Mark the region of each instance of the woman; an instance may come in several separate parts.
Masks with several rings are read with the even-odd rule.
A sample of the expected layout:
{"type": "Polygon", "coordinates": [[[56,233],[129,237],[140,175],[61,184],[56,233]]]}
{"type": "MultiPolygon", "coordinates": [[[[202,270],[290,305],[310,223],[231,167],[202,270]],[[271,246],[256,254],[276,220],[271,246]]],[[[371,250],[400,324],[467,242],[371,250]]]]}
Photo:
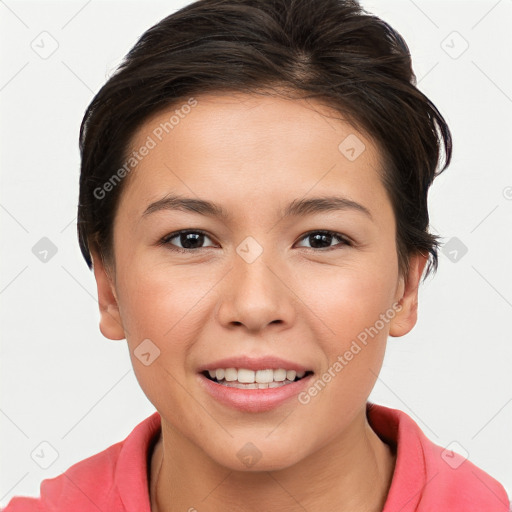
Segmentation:
{"type": "Polygon", "coordinates": [[[416,88],[407,44],[387,23],[363,11],[355,1],[203,0],[191,4],[149,28],[87,108],[80,132],[81,168],[78,231],[81,251],[96,278],[103,336],[117,341],[126,338],[137,380],[158,411],[138,425],[125,440],[69,468],[62,476],[42,482],[41,498],[13,498],[5,512],[26,511],[254,511],[508,511],[508,498],[502,485],[460,455],[433,444],[406,413],[367,402],[383,362],[387,337],[405,335],[416,325],[419,281],[437,268],[438,238],[430,233],[426,194],[435,177],[448,166],[451,156],[451,134],[439,110],[416,88]]]}

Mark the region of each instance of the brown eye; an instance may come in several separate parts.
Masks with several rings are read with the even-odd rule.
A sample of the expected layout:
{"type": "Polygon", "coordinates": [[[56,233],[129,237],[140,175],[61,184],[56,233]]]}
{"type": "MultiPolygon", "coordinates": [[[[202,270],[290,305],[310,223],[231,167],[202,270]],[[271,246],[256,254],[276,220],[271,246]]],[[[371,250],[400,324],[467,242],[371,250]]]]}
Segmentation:
{"type": "Polygon", "coordinates": [[[198,249],[207,248],[202,246],[207,238],[209,239],[208,235],[204,232],[200,230],[182,230],[168,235],[161,240],[160,245],[168,246],[169,249],[181,252],[190,252],[198,249]],[[176,246],[176,244],[181,244],[181,246],[176,246]],[[175,239],[175,242],[170,242],[175,239]]]}
{"type": "Polygon", "coordinates": [[[308,240],[311,246],[307,248],[318,249],[335,249],[337,245],[346,246],[346,245],[350,246],[350,243],[345,237],[338,233],[330,231],[312,231],[303,236],[301,240],[308,240]],[[332,241],[337,240],[342,243],[335,244],[335,246],[331,246],[332,241]]]}

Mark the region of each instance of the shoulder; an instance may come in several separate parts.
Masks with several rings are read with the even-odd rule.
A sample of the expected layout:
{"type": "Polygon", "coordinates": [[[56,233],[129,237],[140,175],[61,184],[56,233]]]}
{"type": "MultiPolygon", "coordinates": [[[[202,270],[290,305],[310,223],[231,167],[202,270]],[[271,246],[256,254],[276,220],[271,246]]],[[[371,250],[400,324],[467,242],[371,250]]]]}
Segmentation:
{"type": "Polygon", "coordinates": [[[385,512],[397,508],[405,512],[411,511],[450,510],[450,512],[480,512],[484,510],[491,512],[509,512],[509,499],[504,488],[497,480],[468,460],[466,451],[460,444],[452,443],[446,447],[439,446],[427,438],[416,422],[404,412],[397,409],[393,409],[368,402],[367,407],[367,416],[372,429],[380,436],[382,440],[392,446],[396,453],[396,464],[386,504],[385,512]]]}
{"type": "Polygon", "coordinates": [[[504,487],[493,477],[467,459],[468,454],[460,444],[450,444],[444,448],[424,437],[422,444],[425,455],[425,462],[428,479],[432,481],[434,493],[429,493],[425,500],[427,505],[437,499],[442,498],[444,504],[451,510],[479,511],[484,510],[495,512],[510,512],[510,502],[504,487]]]}
{"type": "Polygon", "coordinates": [[[126,439],[110,446],[106,449],[69,467],[65,472],[54,478],[43,480],[40,486],[40,494],[39,498],[27,497],[13,497],[1,512],[94,512],[101,510],[112,510],[121,511],[125,510],[125,501],[130,500],[137,505],[139,510],[144,511],[143,503],[149,505],[147,490],[147,451],[160,425],[160,418],[157,412],[136,426],[126,439]]]}
{"type": "Polygon", "coordinates": [[[118,442],[105,450],[79,462],[70,467],[63,473],[54,478],[43,480],[40,486],[40,494],[39,498],[27,497],[13,497],[7,506],[2,512],[59,512],[69,510],[79,512],[98,511],[97,505],[110,502],[108,495],[112,489],[117,459],[122,448],[123,442],[118,442]]]}

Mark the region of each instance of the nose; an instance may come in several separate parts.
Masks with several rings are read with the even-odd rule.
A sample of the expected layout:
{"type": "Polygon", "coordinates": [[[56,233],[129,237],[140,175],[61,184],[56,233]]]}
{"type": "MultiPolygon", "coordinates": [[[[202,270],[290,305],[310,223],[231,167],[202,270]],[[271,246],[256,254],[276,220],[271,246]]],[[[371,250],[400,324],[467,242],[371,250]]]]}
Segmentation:
{"type": "MultiPolygon", "coordinates": [[[[254,259],[242,250],[233,255],[230,271],[217,290],[219,295],[216,312],[218,321],[225,327],[230,328],[238,326],[254,333],[265,329],[270,325],[279,325],[279,330],[288,328],[293,322],[295,312],[293,304],[294,295],[290,286],[290,278],[283,264],[279,263],[273,253],[264,250],[254,259]]],[[[255,251],[253,246],[250,250],[255,251]]]]}

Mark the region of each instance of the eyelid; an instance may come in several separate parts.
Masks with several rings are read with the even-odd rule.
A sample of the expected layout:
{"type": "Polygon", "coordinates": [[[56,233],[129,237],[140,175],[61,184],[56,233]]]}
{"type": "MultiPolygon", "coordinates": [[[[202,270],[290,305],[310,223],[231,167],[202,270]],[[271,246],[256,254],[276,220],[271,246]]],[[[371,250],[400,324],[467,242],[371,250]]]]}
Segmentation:
{"type": "MultiPolygon", "coordinates": [[[[320,233],[330,235],[334,237],[338,238],[344,243],[341,245],[353,246],[354,242],[350,238],[343,234],[338,232],[326,229],[317,229],[315,230],[311,230],[301,236],[297,241],[300,241],[306,238],[315,233],[320,233]]],[[[336,248],[336,245],[331,247],[323,248],[324,249],[306,248],[307,249],[312,249],[316,252],[324,252],[336,248]]]]}
{"type": "Polygon", "coordinates": [[[170,240],[182,234],[197,233],[201,234],[208,238],[213,239],[205,230],[199,229],[188,228],[188,229],[179,230],[168,234],[159,240],[158,245],[167,246],[172,246],[171,250],[178,252],[187,253],[197,252],[200,248],[201,249],[207,249],[211,248],[211,246],[199,248],[199,249],[186,249],[184,248],[178,247],[170,243],[170,240]]]}
{"type": "MultiPolygon", "coordinates": [[[[307,238],[314,233],[320,233],[329,235],[339,239],[343,242],[331,247],[321,248],[303,247],[303,248],[312,250],[314,252],[324,252],[332,250],[336,250],[339,246],[354,246],[355,244],[351,239],[342,233],[326,229],[314,229],[316,230],[311,230],[303,234],[294,244],[307,238]]],[[[167,246],[172,246],[171,250],[176,252],[187,253],[189,254],[200,250],[201,249],[208,249],[213,248],[210,246],[197,248],[195,249],[189,249],[178,247],[170,243],[170,240],[182,234],[197,233],[201,234],[208,238],[213,239],[207,232],[201,229],[188,228],[186,229],[176,231],[164,236],[158,243],[158,245],[167,246]]]]}

